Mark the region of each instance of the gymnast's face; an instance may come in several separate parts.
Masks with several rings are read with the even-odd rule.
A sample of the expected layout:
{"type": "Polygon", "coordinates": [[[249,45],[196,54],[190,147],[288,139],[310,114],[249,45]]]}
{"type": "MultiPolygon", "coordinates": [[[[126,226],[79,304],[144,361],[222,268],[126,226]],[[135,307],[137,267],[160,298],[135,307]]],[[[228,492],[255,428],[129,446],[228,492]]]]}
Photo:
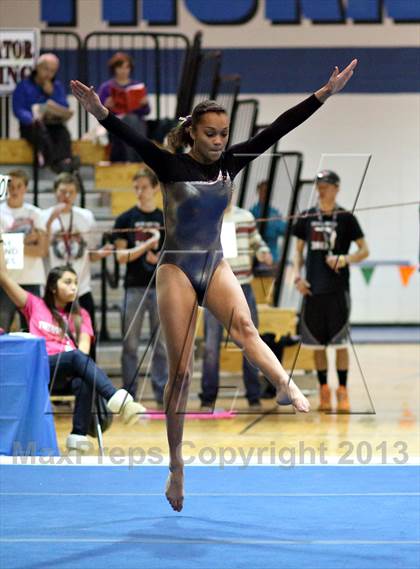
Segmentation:
{"type": "Polygon", "coordinates": [[[59,304],[64,306],[70,302],[72,302],[76,299],[78,287],[78,280],[76,275],[70,271],[65,271],[61,277],[58,280],[56,284],[55,295],[56,300],[59,304]]]}
{"type": "Polygon", "coordinates": [[[196,126],[191,128],[190,132],[194,142],[193,149],[193,153],[200,162],[207,163],[212,163],[219,159],[227,144],[229,132],[229,120],[226,113],[207,112],[201,116],[200,122],[196,126]]]}

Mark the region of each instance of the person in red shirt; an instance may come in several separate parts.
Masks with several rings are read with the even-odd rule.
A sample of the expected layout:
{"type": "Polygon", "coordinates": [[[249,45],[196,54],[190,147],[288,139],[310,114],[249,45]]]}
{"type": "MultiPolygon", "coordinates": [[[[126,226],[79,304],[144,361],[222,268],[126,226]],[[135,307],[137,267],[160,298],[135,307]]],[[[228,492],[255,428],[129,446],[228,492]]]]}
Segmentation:
{"type": "Polygon", "coordinates": [[[88,429],[91,415],[93,394],[94,390],[106,400],[108,408],[114,413],[122,413],[124,422],[129,423],[135,420],[140,413],[144,413],[145,409],[141,404],[134,402],[132,396],[124,389],[117,390],[104,372],[89,356],[91,344],[94,340],[91,321],[88,312],[77,304],[77,275],[72,267],[68,265],[53,268],[48,275],[43,299],[26,291],[10,277],[7,271],[2,238],[0,233],[0,286],[11,300],[27,319],[30,333],[36,336],[45,338],[50,370],[50,386],[67,381],[71,381],[72,389],[76,396],[72,430],[66,441],[67,448],[71,451],[82,452],[89,449],[90,445],[86,436],[88,429]]]}

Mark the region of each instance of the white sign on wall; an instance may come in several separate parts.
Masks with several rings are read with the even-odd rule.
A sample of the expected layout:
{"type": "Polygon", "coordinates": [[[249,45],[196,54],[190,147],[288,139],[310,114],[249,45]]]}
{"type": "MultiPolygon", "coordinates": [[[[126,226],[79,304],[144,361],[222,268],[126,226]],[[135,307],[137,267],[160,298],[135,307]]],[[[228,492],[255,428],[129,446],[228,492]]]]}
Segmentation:
{"type": "Polygon", "coordinates": [[[20,270],[24,268],[24,233],[3,233],[2,238],[4,242],[4,249],[5,255],[6,265],[8,269],[13,269],[20,270]]]}
{"type": "Polygon", "coordinates": [[[40,35],[38,29],[12,29],[0,28],[0,94],[12,93],[16,85],[30,73],[34,66],[35,62],[39,55],[40,35]]]}

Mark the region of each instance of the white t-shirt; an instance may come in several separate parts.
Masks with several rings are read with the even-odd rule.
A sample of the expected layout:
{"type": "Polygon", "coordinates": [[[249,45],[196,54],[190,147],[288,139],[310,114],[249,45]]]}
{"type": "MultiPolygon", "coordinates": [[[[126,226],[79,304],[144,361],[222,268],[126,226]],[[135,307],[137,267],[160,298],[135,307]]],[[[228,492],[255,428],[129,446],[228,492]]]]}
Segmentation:
{"type": "MultiPolygon", "coordinates": [[[[42,210],[31,204],[25,202],[21,208],[12,208],[7,205],[7,201],[0,204],[0,231],[4,233],[23,233],[27,235],[35,229],[46,231],[46,225],[42,214],[42,210]]],[[[41,257],[35,257],[24,255],[24,269],[9,269],[9,273],[15,282],[22,285],[45,285],[46,279],[44,264],[41,257]]]]}
{"type": "MultiPolygon", "coordinates": [[[[78,276],[79,286],[77,295],[81,296],[91,290],[91,267],[89,257],[89,251],[96,248],[97,235],[94,232],[96,224],[93,214],[90,210],[73,206],[71,212],[62,214],[52,222],[51,226],[50,243],[50,252],[49,259],[51,268],[70,263],[75,270],[78,276]]],[[[42,211],[45,222],[47,222],[54,208],[52,207],[42,211]]]]}

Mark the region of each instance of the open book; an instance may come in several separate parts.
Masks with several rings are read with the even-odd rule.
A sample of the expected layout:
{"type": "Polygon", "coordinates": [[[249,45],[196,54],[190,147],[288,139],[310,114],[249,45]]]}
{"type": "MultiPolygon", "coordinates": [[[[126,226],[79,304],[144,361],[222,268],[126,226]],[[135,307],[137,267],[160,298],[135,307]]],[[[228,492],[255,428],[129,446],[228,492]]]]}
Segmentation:
{"type": "Polygon", "coordinates": [[[141,105],[142,101],[147,95],[147,91],[144,83],[137,83],[124,88],[112,85],[110,90],[110,94],[113,100],[113,104],[112,111],[117,114],[126,114],[138,109],[141,105]]]}

